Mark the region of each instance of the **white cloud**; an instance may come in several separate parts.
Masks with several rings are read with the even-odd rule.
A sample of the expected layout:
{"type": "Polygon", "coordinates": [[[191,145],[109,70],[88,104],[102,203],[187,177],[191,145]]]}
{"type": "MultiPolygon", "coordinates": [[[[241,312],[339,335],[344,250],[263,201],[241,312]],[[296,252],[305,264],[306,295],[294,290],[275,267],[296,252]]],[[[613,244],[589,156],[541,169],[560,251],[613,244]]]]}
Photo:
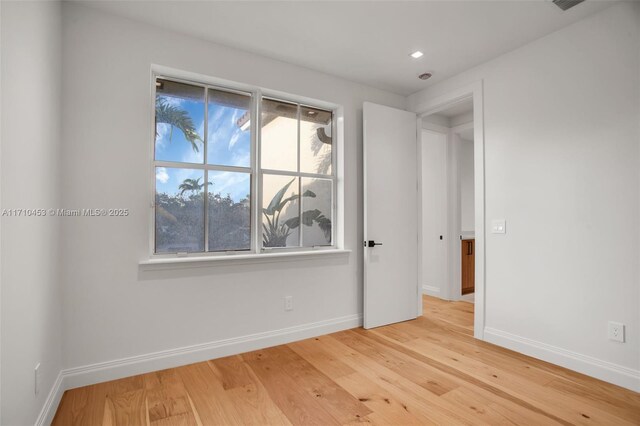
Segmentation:
{"type": "Polygon", "coordinates": [[[210,114],[209,120],[211,123],[215,123],[221,120],[222,116],[226,113],[225,108],[216,108],[212,114],[210,114]]]}
{"type": "Polygon", "coordinates": [[[243,152],[239,153],[238,152],[234,152],[232,163],[232,165],[241,166],[246,166],[250,165],[250,153],[248,150],[247,152],[243,152]]]}
{"type": "Polygon", "coordinates": [[[168,173],[167,172],[166,168],[162,167],[158,167],[156,171],[156,180],[161,183],[166,184],[168,182],[170,178],[168,173]]]}
{"type": "Polygon", "coordinates": [[[248,184],[249,180],[249,175],[245,173],[229,172],[217,172],[209,175],[214,184],[210,192],[219,193],[223,196],[226,196],[228,192],[237,202],[249,192],[248,184]]]}
{"type": "Polygon", "coordinates": [[[200,144],[201,149],[197,152],[195,151],[190,147],[184,151],[181,161],[187,163],[191,163],[202,164],[203,160],[203,150],[200,144]]]}
{"type": "Polygon", "coordinates": [[[157,132],[156,139],[156,149],[162,151],[166,146],[168,142],[168,136],[172,127],[166,123],[157,123],[156,132],[157,132]]]}
{"type": "Polygon", "coordinates": [[[228,149],[231,150],[238,141],[242,135],[242,133],[240,132],[234,132],[229,142],[228,149]]]}

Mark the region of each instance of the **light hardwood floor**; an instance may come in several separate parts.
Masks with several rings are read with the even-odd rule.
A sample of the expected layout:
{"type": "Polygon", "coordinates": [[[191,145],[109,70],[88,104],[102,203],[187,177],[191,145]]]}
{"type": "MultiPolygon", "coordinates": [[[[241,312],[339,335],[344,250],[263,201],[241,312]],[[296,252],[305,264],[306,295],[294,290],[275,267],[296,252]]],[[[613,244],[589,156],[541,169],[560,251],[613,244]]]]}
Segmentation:
{"type": "Polygon", "coordinates": [[[424,316],[415,320],[371,330],[355,329],[244,354],[65,391],[53,425],[170,425],[285,424],[324,425],[367,423],[392,425],[515,424],[527,425],[568,424],[640,425],[640,394],[629,391],[538,360],[473,339],[473,304],[462,302],[447,302],[425,296],[424,316]]]}

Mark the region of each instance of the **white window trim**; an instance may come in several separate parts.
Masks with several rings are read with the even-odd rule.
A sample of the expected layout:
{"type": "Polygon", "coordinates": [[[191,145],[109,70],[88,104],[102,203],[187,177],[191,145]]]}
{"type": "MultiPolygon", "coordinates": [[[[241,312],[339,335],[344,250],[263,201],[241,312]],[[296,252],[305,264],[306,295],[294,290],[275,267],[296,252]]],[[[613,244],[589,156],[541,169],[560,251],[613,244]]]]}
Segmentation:
{"type": "Polygon", "coordinates": [[[182,268],[205,267],[225,263],[242,264],[265,263],[300,260],[307,258],[312,258],[334,256],[348,255],[353,251],[348,249],[328,248],[314,249],[294,252],[235,254],[213,256],[207,255],[184,257],[162,258],[156,258],[140,261],[139,266],[151,269],[167,269],[182,268]]]}
{"type": "MultiPolygon", "coordinates": [[[[150,134],[149,153],[150,169],[149,238],[148,257],[140,261],[139,265],[201,265],[209,262],[232,261],[257,262],[263,260],[289,260],[304,256],[351,253],[344,246],[344,163],[343,158],[344,108],[340,105],[305,97],[267,89],[158,65],[152,65],[150,80],[150,105],[155,105],[156,78],[163,77],[189,83],[211,86],[225,90],[244,92],[252,95],[252,114],[256,119],[252,120],[251,129],[252,133],[251,138],[252,161],[249,168],[252,176],[251,188],[252,194],[251,201],[252,241],[250,250],[219,252],[200,252],[184,254],[155,254],[155,193],[156,189],[155,170],[157,163],[154,156],[155,140],[155,110],[151,106],[149,124],[150,134]],[[304,247],[262,248],[262,233],[258,231],[263,227],[259,207],[262,203],[260,188],[263,173],[268,172],[259,168],[259,107],[262,96],[328,110],[333,112],[332,132],[335,138],[332,144],[332,157],[334,201],[332,224],[332,246],[304,247]]],[[[185,167],[195,166],[186,163],[185,167]]],[[[299,172],[295,175],[306,175],[299,172]]]]}

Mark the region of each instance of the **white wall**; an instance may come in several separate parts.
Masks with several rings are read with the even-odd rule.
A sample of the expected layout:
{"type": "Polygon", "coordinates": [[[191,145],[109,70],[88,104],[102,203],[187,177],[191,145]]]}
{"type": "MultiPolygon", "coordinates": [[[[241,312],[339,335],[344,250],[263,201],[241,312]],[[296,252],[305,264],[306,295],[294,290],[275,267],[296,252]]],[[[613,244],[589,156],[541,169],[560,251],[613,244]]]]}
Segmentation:
{"type": "Polygon", "coordinates": [[[469,71],[410,96],[408,108],[418,111],[423,102],[475,81],[483,79],[487,230],[492,219],[506,218],[507,235],[486,235],[486,338],[493,341],[640,390],[640,275],[639,264],[640,240],[639,203],[640,79],[639,4],[618,5],[469,71]],[[627,325],[627,343],[621,344],[607,340],[607,323],[610,319],[627,325]]]}
{"type": "Polygon", "coordinates": [[[422,172],[422,231],[422,293],[442,298],[448,298],[447,273],[447,242],[450,238],[449,234],[448,195],[448,187],[449,183],[447,177],[449,155],[448,145],[449,141],[447,129],[443,128],[441,132],[430,130],[422,130],[422,148],[421,152],[422,158],[421,164],[422,172]],[[443,240],[439,239],[442,234],[443,240]]]}
{"type": "Polygon", "coordinates": [[[64,364],[69,368],[264,332],[355,315],[362,311],[361,248],[362,183],[361,178],[362,127],[361,110],[363,100],[404,108],[406,98],[309,70],[105,14],[81,5],[65,4],[63,8],[64,26],[64,119],[64,205],[72,209],[95,206],[131,208],[129,218],[76,218],[65,221],[64,259],[65,301],[64,364]],[[148,256],[150,133],[150,68],[153,63],[344,105],[345,165],[345,245],[353,253],[334,257],[252,264],[220,264],[196,268],[161,270],[140,269],[138,262],[148,256]],[[283,312],[283,295],[294,296],[294,312],[283,312]]]}
{"type": "MultiPolygon", "coordinates": [[[[3,2],[1,21],[2,148],[1,171],[1,204],[3,209],[36,208],[54,208],[60,206],[60,160],[61,138],[60,122],[61,68],[61,8],[58,2],[3,2]]],[[[1,324],[2,416],[0,423],[4,425],[21,425],[34,424],[61,369],[61,292],[59,276],[59,254],[60,222],[54,218],[6,217],[2,218],[1,277],[2,289],[1,324]],[[41,363],[40,392],[34,395],[34,369],[37,363],[41,363]]]]}
{"type": "Polygon", "coordinates": [[[474,142],[460,138],[458,157],[458,164],[460,191],[460,203],[461,231],[464,233],[473,233],[475,228],[475,214],[474,193],[475,189],[474,182],[474,142]]]}

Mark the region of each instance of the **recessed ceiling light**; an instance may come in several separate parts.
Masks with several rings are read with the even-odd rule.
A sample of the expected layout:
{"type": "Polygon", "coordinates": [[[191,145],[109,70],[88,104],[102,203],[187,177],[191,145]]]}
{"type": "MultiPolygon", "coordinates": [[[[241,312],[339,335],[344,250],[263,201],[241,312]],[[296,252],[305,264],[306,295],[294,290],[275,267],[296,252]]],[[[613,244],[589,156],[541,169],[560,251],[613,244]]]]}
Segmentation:
{"type": "Polygon", "coordinates": [[[409,55],[415,59],[417,59],[423,56],[423,53],[420,51],[416,51],[412,53],[409,55]]]}
{"type": "Polygon", "coordinates": [[[429,72],[425,72],[425,73],[419,75],[418,78],[422,80],[426,80],[430,78],[432,75],[433,74],[429,72]]]}

